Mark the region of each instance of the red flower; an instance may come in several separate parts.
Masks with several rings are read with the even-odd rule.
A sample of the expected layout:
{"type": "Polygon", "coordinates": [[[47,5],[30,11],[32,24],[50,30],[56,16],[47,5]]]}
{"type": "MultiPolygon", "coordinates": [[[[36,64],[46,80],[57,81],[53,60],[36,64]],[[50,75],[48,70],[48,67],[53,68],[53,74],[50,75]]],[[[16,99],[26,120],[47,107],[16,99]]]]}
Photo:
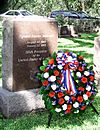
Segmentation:
{"type": "Polygon", "coordinates": [[[67,109],[70,110],[71,110],[72,106],[71,104],[68,104],[67,109]]]}
{"type": "Polygon", "coordinates": [[[77,61],[75,61],[74,64],[77,65],[80,63],[77,61]]]}
{"type": "Polygon", "coordinates": [[[65,95],[61,92],[58,92],[58,98],[60,98],[64,96],[65,95]]]}
{"type": "Polygon", "coordinates": [[[68,95],[70,95],[71,91],[67,90],[66,93],[68,95]]]}
{"type": "Polygon", "coordinates": [[[86,90],[82,87],[79,87],[78,89],[79,91],[83,91],[86,90]]]}
{"type": "Polygon", "coordinates": [[[69,52],[68,51],[64,52],[68,55],[69,55],[69,52]]]}
{"type": "Polygon", "coordinates": [[[78,69],[80,72],[84,71],[84,67],[80,66],[79,65],[78,69]]]}
{"type": "Polygon", "coordinates": [[[78,96],[77,99],[77,101],[81,103],[83,101],[83,97],[82,96],[78,96]]]}
{"type": "Polygon", "coordinates": [[[82,77],[81,81],[83,82],[81,83],[85,83],[83,84],[87,83],[87,78],[86,77],[82,77]]]}
{"type": "Polygon", "coordinates": [[[89,98],[91,96],[91,92],[87,91],[86,94],[89,98]]]}
{"type": "Polygon", "coordinates": [[[50,93],[49,91],[49,97],[54,97],[55,96],[55,92],[51,91],[50,93]]]}
{"type": "Polygon", "coordinates": [[[90,80],[90,81],[94,81],[94,76],[89,76],[90,80]]]}
{"type": "Polygon", "coordinates": [[[75,101],[77,99],[73,96],[71,96],[72,101],[75,101]]]}
{"type": "Polygon", "coordinates": [[[64,104],[64,102],[65,102],[63,98],[60,98],[58,102],[60,105],[64,104]]]}
{"type": "Polygon", "coordinates": [[[48,72],[49,69],[47,67],[44,71],[44,72],[48,72]]]}
{"type": "Polygon", "coordinates": [[[64,112],[66,113],[70,113],[72,111],[68,109],[64,112]]]}
{"type": "Polygon", "coordinates": [[[52,65],[50,64],[54,64],[54,59],[53,58],[49,60],[49,64],[52,65]]]}
{"type": "Polygon", "coordinates": [[[63,77],[61,73],[60,72],[59,77],[62,81],[62,77],[63,77]]]}
{"type": "Polygon", "coordinates": [[[57,80],[57,83],[62,84],[61,80],[57,80]]]}
{"type": "Polygon", "coordinates": [[[48,80],[45,80],[42,82],[43,86],[47,86],[49,84],[48,80]]]}
{"type": "Polygon", "coordinates": [[[67,63],[64,67],[64,70],[68,69],[68,65],[67,63]]]}
{"type": "Polygon", "coordinates": [[[81,60],[83,60],[83,56],[79,56],[77,57],[81,60]]]}
{"type": "Polygon", "coordinates": [[[59,75],[59,71],[57,70],[55,70],[54,73],[55,76],[58,76],[59,75]]]}
{"type": "Polygon", "coordinates": [[[93,98],[90,100],[93,101],[95,99],[93,98]]]}
{"type": "Polygon", "coordinates": [[[85,106],[83,106],[79,109],[83,110],[87,107],[85,106]]]}

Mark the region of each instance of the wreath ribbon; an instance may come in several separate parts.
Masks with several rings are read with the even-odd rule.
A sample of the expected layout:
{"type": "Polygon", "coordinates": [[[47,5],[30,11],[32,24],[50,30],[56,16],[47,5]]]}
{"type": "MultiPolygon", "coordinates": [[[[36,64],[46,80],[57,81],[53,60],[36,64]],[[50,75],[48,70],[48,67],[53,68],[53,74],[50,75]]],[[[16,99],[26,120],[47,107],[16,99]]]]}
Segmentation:
{"type": "Polygon", "coordinates": [[[70,69],[65,69],[67,70],[63,71],[63,75],[64,77],[63,81],[62,81],[66,90],[73,95],[73,94],[77,93],[76,87],[71,74],[70,69]]]}
{"type": "Polygon", "coordinates": [[[65,70],[62,71],[62,78],[63,76],[62,82],[65,88],[69,93],[73,95],[73,94],[77,93],[76,87],[74,82],[73,79],[72,75],[71,74],[71,70],[75,70],[77,67],[77,62],[78,64],[77,60],[73,60],[72,58],[72,61],[67,61],[67,59],[66,59],[64,64],[64,59],[59,59],[61,60],[57,59],[58,64],[63,64],[61,65],[65,67],[65,70]]]}

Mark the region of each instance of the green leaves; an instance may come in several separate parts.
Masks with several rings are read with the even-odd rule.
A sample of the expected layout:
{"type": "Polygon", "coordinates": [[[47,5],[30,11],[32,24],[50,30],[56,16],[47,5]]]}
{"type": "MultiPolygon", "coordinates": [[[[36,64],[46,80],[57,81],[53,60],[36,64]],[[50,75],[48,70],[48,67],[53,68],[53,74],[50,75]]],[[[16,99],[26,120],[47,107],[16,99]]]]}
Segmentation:
{"type": "Polygon", "coordinates": [[[45,88],[43,85],[40,89],[39,93],[42,94],[44,94],[45,88]]]}
{"type": "Polygon", "coordinates": [[[48,62],[50,58],[47,58],[43,60],[43,64],[44,65],[40,66],[40,70],[43,71],[44,71],[46,67],[48,64],[48,62]]]}
{"type": "Polygon", "coordinates": [[[46,66],[48,65],[48,60],[46,59],[44,60],[43,61],[43,65],[46,66]]]}
{"type": "Polygon", "coordinates": [[[52,103],[49,97],[47,96],[45,99],[45,104],[46,106],[49,110],[53,108],[52,103]]]}
{"type": "Polygon", "coordinates": [[[56,53],[55,51],[52,55],[52,58],[56,59],[56,53]]]}
{"type": "Polygon", "coordinates": [[[40,66],[40,70],[43,71],[45,70],[45,66],[40,66]]]}
{"type": "Polygon", "coordinates": [[[39,73],[37,73],[36,77],[41,80],[41,74],[39,73]]]}

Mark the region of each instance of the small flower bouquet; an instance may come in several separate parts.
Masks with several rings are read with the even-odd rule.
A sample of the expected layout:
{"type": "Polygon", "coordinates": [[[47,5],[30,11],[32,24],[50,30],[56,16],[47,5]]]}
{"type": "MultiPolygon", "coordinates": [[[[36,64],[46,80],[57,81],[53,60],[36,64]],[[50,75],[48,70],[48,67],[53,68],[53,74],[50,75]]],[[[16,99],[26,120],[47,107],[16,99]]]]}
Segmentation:
{"type": "Polygon", "coordinates": [[[44,102],[46,107],[50,112],[54,112],[61,113],[64,115],[70,113],[78,113],[81,111],[85,110],[90,103],[92,103],[97,92],[95,81],[94,72],[92,67],[88,67],[82,56],[78,55],[75,54],[75,53],[64,51],[66,52],[60,51],[57,53],[55,53],[49,58],[44,59],[41,66],[39,67],[40,71],[41,72],[37,73],[37,78],[40,80],[41,84],[40,94],[42,94],[44,102]]]}

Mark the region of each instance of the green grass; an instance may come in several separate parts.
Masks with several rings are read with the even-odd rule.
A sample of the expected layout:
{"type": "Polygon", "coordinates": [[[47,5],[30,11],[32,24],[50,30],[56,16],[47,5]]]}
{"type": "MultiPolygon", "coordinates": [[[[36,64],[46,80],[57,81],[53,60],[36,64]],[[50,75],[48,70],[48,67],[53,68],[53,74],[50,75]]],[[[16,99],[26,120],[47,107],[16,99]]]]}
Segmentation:
{"type": "Polygon", "coordinates": [[[96,35],[98,34],[82,34],[81,37],[77,38],[59,38],[58,43],[58,49],[61,50],[66,50],[75,52],[75,53],[83,56],[86,62],[90,64],[91,66],[93,63],[93,58],[94,48],[93,50],[94,44],[94,37],[98,36],[96,35]]]}
{"type": "MultiPolygon", "coordinates": [[[[48,114],[47,112],[40,112],[35,114],[29,113],[31,114],[27,114],[21,117],[19,117],[15,119],[4,119],[0,121],[0,130],[99,130],[100,128],[100,116],[99,116],[95,113],[91,107],[88,107],[85,112],[80,115],[81,114],[68,114],[66,118],[57,116],[54,115],[51,121],[51,125],[50,128],[47,128],[48,114]]],[[[100,93],[98,93],[95,99],[95,102],[93,103],[97,110],[100,111],[100,93]]]]}
{"type": "MultiPolygon", "coordinates": [[[[70,114],[65,118],[57,116],[54,115],[51,121],[51,125],[50,128],[47,128],[48,114],[46,111],[33,114],[33,113],[23,115],[23,116],[13,119],[8,119],[2,118],[2,115],[0,115],[0,130],[100,130],[100,116],[95,113],[91,107],[89,107],[82,115],[78,114],[77,115],[73,114],[70,114]]],[[[75,52],[77,54],[83,55],[87,63],[88,62],[91,66],[93,63],[93,45],[94,47],[93,41],[95,36],[98,36],[95,34],[81,34],[83,35],[79,38],[59,38],[58,43],[58,49],[61,50],[67,50],[75,52]]],[[[100,90],[99,93],[97,95],[93,104],[96,108],[99,113],[100,111],[100,90]]],[[[1,59],[2,61],[1,54],[2,39],[2,35],[1,31],[2,29],[0,25],[0,70],[1,68],[1,59]]],[[[1,77],[1,71],[0,73],[0,79],[1,77]]]]}

